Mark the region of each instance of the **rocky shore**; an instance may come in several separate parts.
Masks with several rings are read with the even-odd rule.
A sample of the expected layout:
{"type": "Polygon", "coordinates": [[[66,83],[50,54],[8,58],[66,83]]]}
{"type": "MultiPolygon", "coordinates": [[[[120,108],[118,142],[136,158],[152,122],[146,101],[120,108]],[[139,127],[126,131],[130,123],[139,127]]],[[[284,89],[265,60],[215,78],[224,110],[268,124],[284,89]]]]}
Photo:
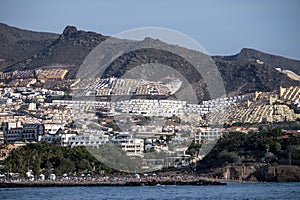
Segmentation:
{"type": "Polygon", "coordinates": [[[209,176],[215,178],[220,178],[223,180],[235,180],[255,182],[300,182],[300,166],[283,165],[279,165],[275,166],[264,164],[260,164],[256,164],[248,165],[240,165],[234,164],[221,168],[214,169],[209,172],[204,176],[209,176]]]}

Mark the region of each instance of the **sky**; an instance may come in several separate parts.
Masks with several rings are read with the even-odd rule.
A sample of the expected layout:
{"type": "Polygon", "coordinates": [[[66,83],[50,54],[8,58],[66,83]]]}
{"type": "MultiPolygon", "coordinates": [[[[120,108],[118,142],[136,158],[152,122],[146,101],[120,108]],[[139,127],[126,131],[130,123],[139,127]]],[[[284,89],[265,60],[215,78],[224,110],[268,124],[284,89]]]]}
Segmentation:
{"type": "Polygon", "coordinates": [[[243,48],[253,48],[261,51],[294,59],[300,60],[300,1],[296,0],[211,0],[204,1],[200,0],[152,0],[148,1],[144,0],[108,0],[106,1],[96,0],[0,0],[0,22],[25,29],[50,32],[61,33],[66,25],[73,25],[82,30],[94,31],[106,35],[115,35],[121,32],[135,28],[150,27],[161,27],[175,30],[187,35],[195,40],[202,45],[205,50],[211,55],[232,55],[237,53],[243,48]]]}

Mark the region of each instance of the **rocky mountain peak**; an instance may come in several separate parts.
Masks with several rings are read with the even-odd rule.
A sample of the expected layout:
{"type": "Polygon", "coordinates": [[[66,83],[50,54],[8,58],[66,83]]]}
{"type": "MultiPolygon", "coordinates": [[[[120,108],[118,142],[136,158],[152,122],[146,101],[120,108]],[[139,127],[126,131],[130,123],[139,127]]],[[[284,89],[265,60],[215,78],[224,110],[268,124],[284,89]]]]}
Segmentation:
{"type": "Polygon", "coordinates": [[[72,35],[72,34],[77,32],[78,31],[76,27],[74,26],[66,26],[66,27],[63,32],[63,36],[67,37],[72,35]]]}

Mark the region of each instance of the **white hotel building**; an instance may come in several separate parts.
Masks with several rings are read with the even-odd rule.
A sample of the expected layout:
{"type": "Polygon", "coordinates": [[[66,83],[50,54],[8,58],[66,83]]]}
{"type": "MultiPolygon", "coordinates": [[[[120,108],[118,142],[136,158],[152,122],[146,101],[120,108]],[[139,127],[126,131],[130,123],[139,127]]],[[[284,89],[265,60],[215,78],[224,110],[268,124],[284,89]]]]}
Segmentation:
{"type": "Polygon", "coordinates": [[[143,139],[135,138],[127,132],[122,132],[116,136],[113,140],[113,143],[118,144],[121,146],[122,150],[124,150],[128,156],[142,156],[144,151],[144,141],[143,139]]]}
{"type": "Polygon", "coordinates": [[[98,147],[101,145],[105,144],[109,142],[109,137],[108,135],[104,135],[104,133],[100,132],[96,132],[98,133],[85,133],[81,135],[75,135],[68,138],[68,145],[72,147],[81,146],[98,147]]]}
{"type": "Polygon", "coordinates": [[[225,132],[225,130],[224,129],[216,128],[201,128],[196,131],[195,130],[194,139],[196,144],[207,143],[217,141],[225,132]]]}

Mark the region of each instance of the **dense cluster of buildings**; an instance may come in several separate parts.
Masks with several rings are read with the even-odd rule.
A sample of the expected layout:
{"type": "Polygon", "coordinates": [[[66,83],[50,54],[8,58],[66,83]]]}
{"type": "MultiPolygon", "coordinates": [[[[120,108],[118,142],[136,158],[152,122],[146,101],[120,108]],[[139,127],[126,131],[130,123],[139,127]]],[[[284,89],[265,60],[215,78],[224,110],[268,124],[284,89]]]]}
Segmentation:
{"type": "Polygon", "coordinates": [[[8,80],[23,79],[27,79],[36,78],[39,80],[49,80],[47,79],[56,80],[61,80],[65,78],[68,72],[68,70],[60,68],[44,68],[46,69],[27,70],[18,70],[10,72],[4,72],[6,73],[0,72],[0,80],[8,80]]]}
{"type": "MultiPolygon", "coordinates": [[[[72,147],[85,146],[98,148],[108,144],[117,145],[129,156],[136,156],[144,158],[144,152],[166,152],[168,160],[152,160],[148,158],[144,160],[147,165],[154,163],[165,163],[169,166],[177,160],[185,162],[184,158],[188,157],[186,150],[189,144],[193,141],[197,144],[214,142],[223,135],[233,130],[221,128],[224,124],[229,125],[236,123],[251,123],[295,121],[300,118],[300,87],[296,86],[285,88],[281,87],[278,92],[259,92],[237,96],[216,99],[204,101],[199,104],[191,104],[185,101],[162,99],[147,99],[139,98],[118,100],[118,98],[102,101],[81,98],[77,97],[127,95],[159,95],[167,96],[175,93],[181,87],[181,82],[177,80],[171,80],[165,83],[141,80],[108,78],[104,79],[76,80],[72,86],[72,91],[77,98],[67,100],[63,100],[64,91],[31,86],[35,81],[42,82],[46,80],[63,80],[68,72],[64,69],[55,68],[53,69],[43,69],[32,71],[20,71],[0,74],[0,79],[9,80],[10,84],[0,88],[0,142],[12,145],[24,143],[45,141],[72,147]],[[60,99],[48,101],[49,97],[60,99]],[[179,148],[172,148],[175,144],[179,148]],[[219,126],[213,127],[219,122],[219,126]]],[[[248,131],[240,129],[238,131],[248,131]]]]}
{"type": "Polygon", "coordinates": [[[37,79],[44,81],[47,80],[60,80],[64,79],[68,72],[69,71],[65,69],[55,68],[53,69],[37,69],[36,72],[37,79]]]}
{"type": "Polygon", "coordinates": [[[86,79],[75,82],[73,85],[74,90],[80,91],[74,95],[85,96],[97,96],[118,95],[160,95],[165,96],[174,94],[178,90],[182,84],[180,80],[174,79],[176,80],[171,80],[165,83],[159,82],[149,81],[141,79],[119,79],[112,77],[113,78],[101,79],[86,79]]]}
{"type": "MultiPolygon", "coordinates": [[[[241,104],[233,104],[226,110],[220,111],[217,116],[222,118],[226,124],[241,123],[255,124],[260,123],[273,123],[289,121],[295,121],[300,118],[300,114],[299,110],[300,106],[299,102],[300,94],[300,86],[292,86],[287,88],[280,87],[279,93],[275,92],[257,92],[241,104]]],[[[213,119],[214,116],[210,117],[213,119]]]]}
{"type": "Polygon", "coordinates": [[[230,105],[234,104],[238,104],[242,102],[245,96],[234,96],[236,97],[213,99],[215,100],[204,101],[200,104],[189,104],[185,101],[171,100],[161,100],[139,99],[134,99],[119,101],[100,102],[98,101],[87,101],[65,100],[54,100],[52,105],[66,105],[72,107],[81,106],[101,106],[109,108],[112,112],[116,112],[134,114],[148,116],[154,116],[171,117],[174,115],[179,116],[193,114],[199,114],[199,118],[200,117],[210,112],[213,112],[217,110],[222,110],[227,109],[230,105]]]}
{"type": "Polygon", "coordinates": [[[26,70],[22,71],[16,70],[17,71],[9,72],[4,72],[6,73],[0,72],[0,80],[15,79],[21,79],[34,78],[35,74],[35,71],[33,70],[26,70]]]}

